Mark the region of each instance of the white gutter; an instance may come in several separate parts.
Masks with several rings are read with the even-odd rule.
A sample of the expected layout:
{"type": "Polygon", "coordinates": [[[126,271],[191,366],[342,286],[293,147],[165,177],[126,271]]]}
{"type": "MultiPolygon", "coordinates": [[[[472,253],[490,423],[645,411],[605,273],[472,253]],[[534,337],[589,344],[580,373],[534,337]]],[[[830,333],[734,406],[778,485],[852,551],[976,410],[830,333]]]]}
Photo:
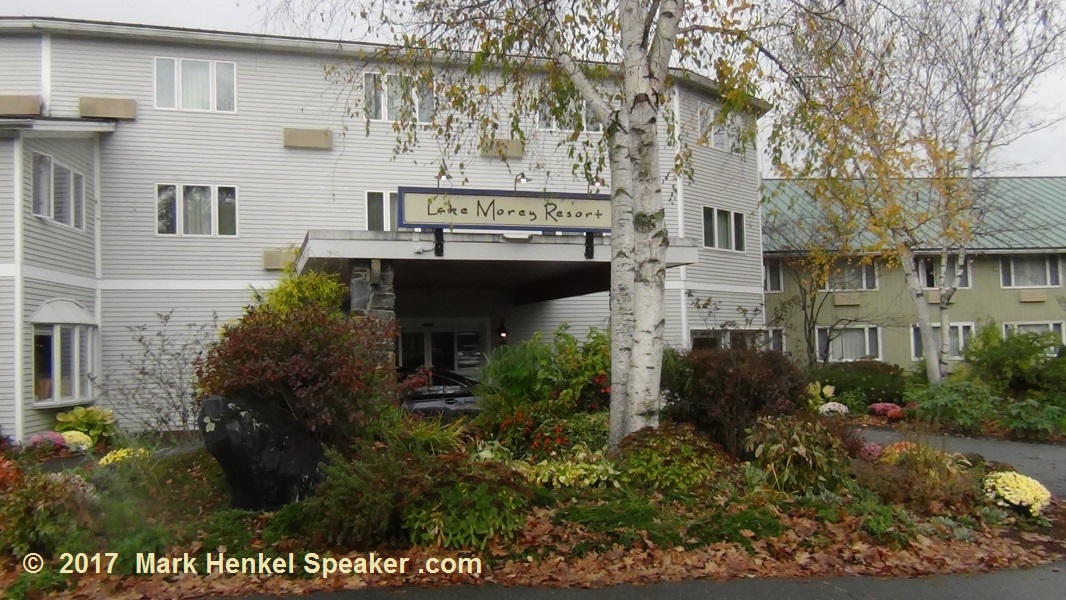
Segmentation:
{"type": "Polygon", "coordinates": [[[15,422],[14,441],[21,442],[24,436],[24,355],[25,342],[24,337],[23,280],[22,267],[24,258],[23,239],[24,218],[23,177],[23,141],[20,135],[15,135],[13,147],[13,163],[14,249],[14,371],[13,376],[14,388],[14,410],[15,422]]]}

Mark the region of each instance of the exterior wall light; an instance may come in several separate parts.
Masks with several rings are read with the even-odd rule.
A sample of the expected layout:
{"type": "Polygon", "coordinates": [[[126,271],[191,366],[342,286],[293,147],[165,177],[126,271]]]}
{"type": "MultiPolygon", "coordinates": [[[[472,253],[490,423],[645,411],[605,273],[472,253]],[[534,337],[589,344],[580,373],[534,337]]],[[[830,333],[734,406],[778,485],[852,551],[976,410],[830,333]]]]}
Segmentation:
{"type": "Polygon", "coordinates": [[[514,189],[516,192],[518,183],[526,183],[530,181],[524,172],[523,172],[514,178],[514,189]]]}
{"type": "Polygon", "coordinates": [[[501,323],[496,332],[499,339],[501,343],[506,343],[508,335],[508,331],[503,321],[501,319],[501,323]]]}

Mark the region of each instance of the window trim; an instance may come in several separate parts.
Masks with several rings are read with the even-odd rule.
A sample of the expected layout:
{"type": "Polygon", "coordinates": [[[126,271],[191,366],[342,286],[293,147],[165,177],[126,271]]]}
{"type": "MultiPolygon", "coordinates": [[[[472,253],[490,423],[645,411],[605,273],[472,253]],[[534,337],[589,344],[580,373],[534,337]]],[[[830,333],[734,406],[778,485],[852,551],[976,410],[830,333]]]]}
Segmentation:
{"type": "Polygon", "coordinates": [[[879,362],[884,362],[884,336],[883,329],[880,325],[855,324],[834,329],[852,330],[857,329],[865,331],[864,339],[864,343],[867,353],[865,356],[870,356],[869,329],[877,330],[877,354],[876,358],[866,358],[862,357],[855,359],[834,359],[832,355],[832,339],[828,339],[828,347],[826,351],[825,359],[823,362],[819,340],[819,333],[824,330],[828,338],[828,331],[833,328],[822,326],[816,326],[815,338],[816,344],[816,354],[820,362],[832,363],[849,362],[856,362],[862,360],[875,360],[879,362]]]}
{"type": "Polygon", "coordinates": [[[234,61],[172,56],[153,56],[153,108],[161,111],[201,113],[236,114],[239,110],[238,77],[238,63],[234,61]],[[209,62],[209,109],[182,108],[182,87],[181,83],[182,61],[209,62]],[[217,77],[217,64],[229,64],[233,65],[234,78],[233,83],[233,110],[218,110],[217,77]],[[158,79],[158,65],[160,60],[174,60],[174,106],[160,106],[158,102],[159,98],[158,79]]]}
{"type": "Polygon", "coordinates": [[[214,184],[193,182],[171,181],[169,182],[158,182],[153,185],[153,213],[156,217],[154,227],[155,237],[168,239],[182,237],[194,239],[207,239],[211,238],[228,239],[237,239],[241,236],[239,227],[241,206],[239,186],[234,184],[214,184]],[[211,191],[211,234],[184,234],[184,222],[183,205],[184,199],[183,188],[192,186],[208,187],[211,191]],[[159,233],[159,227],[158,206],[159,198],[158,192],[160,186],[175,186],[175,233],[159,233]],[[235,192],[235,199],[234,234],[219,234],[218,188],[232,188],[235,192]]]}
{"type": "MultiPolygon", "coordinates": [[[[923,255],[915,256],[915,269],[924,290],[931,291],[935,291],[941,289],[938,287],[928,287],[925,266],[926,260],[935,260],[939,262],[940,256],[923,255]]],[[[974,275],[973,262],[967,254],[966,265],[966,285],[961,285],[956,289],[965,290],[973,289],[974,275]]],[[[939,266],[935,265],[936,271],[934,274],[934,281],[939,274],[939,266]]],[[[956,258],[957,255],[951,255],[951,258],[956,258]]]]}
{"type": "MultiPolygon", "coordinates": [[[[363,114],[364,119],[371,122],[392,123],[398,122],[392,116],[388,101],[388,80],[392,77],[402,77],[402,74],[376,71],[362,71],[362,78],[363,94],[362,98],[363,114]],[[380,91],[379,103],[382,108],[382,118],[371,118],[368,114],[366,104],[366,97],[367,89],[366,82],[368,74],[381,78],[382,87],[380,91]]],[[[415,120],[413,124],[422,126],[431,125],[433,121],[422,121],[421,116],[422,89],[414,89],[412,95],[415,120]]],[[[437,110],[435,90],[430,89],[434,97],[434,114],[437,110]]]]}
{"type": "MultiPolygon", "coordinates": [[[[965,359],[965,339],[961,328],[965,327],[969,327],[971,331],[971,340],[977,333],[977,324],[974,322],[949,322],[949,328],[960,328],[959,347],[963,354],[957,355],[949,355],[945,357],[949,361],[961,361],[965,359]]],[[[910,327],[910,350],[912,362],[924,361],[924,356],[917,356],[917,351],[916,336],[919,331],[917,323],[912,323],[910,327]]],[[[940,323],[933,323],[932,326],[939,335],[940,323]]]]}
{"type": "MultiPolygon", "coordinates": [[[[833,271],[831,270],[827,278],[820,291],[825,292],[875,292],[879,291],[880,275],[877,261],[867,262],[860,261],[854,265],[863,267],[863,277],[865,280],[866,274],[866,267],[873,267],[873,287],[851,288],[835,288],[831,287],[831,282],[833,271]]],[[[849,262],[847,266],[853,266],[849,262]]]]}
{"type": "Polygon", "coordinates": [[[364,215],[363,226],[366,231],[377,231],[379,230],[371,230],[369,226],[369,198],[370,194],[382,194],[382,199],[386,206],[383,206],[384,228],[379,231],[389,232],[398,231],[398,223],[392,223],[391,220],[393,213],[391,209],[395,206],[398,215],[399,194],[395,191],[379,190],[365,190],[364,195],[364,215]]]}
{"type": "Polygon", "coordinates": [[[747,216],[744,212],[718,208],[711,206],[703,206],[701,224],[702,230],[702,248],[712,250],[743,254],[747,253],[748,239],[746,230],[748,223],[747,216]],[[724,248],[717,246],[718,238],[717,231],[718,217],[719,212],[727,213],[729,223],[731,248],[724,248]],[[707,246],[707,232],[706,223],[708,210],[712,211],[711,215],[714,228],[712,232],[715,245],[707,246]],[[742,249],[736,249],[738,240],[736,224],[737,215],[744,221],[741,235],[742,249]]]}
{"type": "Polygon", "coordinates": [[[788,348],[787,343],[788,338],[787,329],[784,327],[766,327],[765,342],[764,349],[774,351],[773,346],[773,341],[772,336],[775,331],[779,331],[781,336],[781,353],[786,353],[788,348]]]}
{"type": "MultiPolygon", "coordinates": [[[[588,123],[588,118],[592,109],[588,100],[583,97],[579,97],[574,100],[580,102],[583,106],[580,112],[582,123],[582,134],[602,134],[604,130],[603,124],[597,121],[593,121],[592,126],[588,123]]],[[[554,116],[551,116],[551,120],[550,127],[544,127],[542,119],[544,114],[542,105],[538,107],[535,117],[534,129],[539,132],[572,133],[577,130],[573,128],[559,128],[554,116]]]]}
{"type": "Polygon", "coordinates": [[[45,221],[79,232],[86,233],[88,229],[86,225],[86,202],[85,183],[88,179],[87,175],[64,161],[60,161],[52,154],[35,151],[31,151],[30,168],[31,168],[30,187],[31,214],[45,221]],[[49,197],[46,202],[49,213],[43,214],[35,211],[34,203],[36,191],[36,174],[33,164],[35,156],[47,157],[50,161],[49,178],[49,197]],[[71,222],[67,223],[56,218],[56,169],[57,165],[68,171],[69,209],[71,222]],[[79,215],[75,211],[75,187],[74,183],[76,175],[82,178],[82,190],[79,215]],[[78,228],[76,216],[80,216],[82,226],[78,228]]]}
{"type": "Polygon", "coordinates": [[[91,323],[32,323],[31,330],[34,340],[31,376],[32,394],[32,408],[62,407],[93,403],[99,396],[99,391],[93,380],[93,376],[98,373],[100,352],[99,345],[100,336],[98,325],[91,323]],[[38,399],[36,386],[39,381],[37,375],[36,344],[37,328],[51,328],[48,334],[52,339],[50,360],[52,367],[52,374],[50,378],[52,383],[51,394],[48,399],[38,399]],[[73,328],[74,334],[71,359],[72,371],[71,380],[75,393],[69,397],[62,396],[62,374],[57,378],[55,374],[57,369],[62,370],[62,342],[56,344],[56,340],[61,340],[61,332],[64,327],[73,328]],[[88,334],[89,340],[87,346],[89,357],[86,361],[90,372],[86,375],[87,393],[81,395],[81,347],[80,340],[83,333],[88,334]]]}
{"type": "Polygon", "coordinates": [[[1019,321],[1004,322],[1002,325],[1002,332],[1005,338],[1010,335],[1010,329],[1018,326],[1033,325],[1049,325],[1049,333],[1054,333],[1054,326],[1058,325],[1060,329],[1060,345],[1066,345],[1066,321],[1046,320],[1047,321],[1035,320],[1019,321]]]}
{"type": "Polygon", "coordinates": [[[736,115],[731,115],[727,122],[719,124],[714,123],[721,111],[721,107],[705,102],[698,102],[696,111],[698,133],[696,143],[700,146],[709,148],[732,155],[739,154],[738,143],[740,138],[736,134],[736,115]],[[720,127],[724,142],[721,146],[714,141],[720,127]],[[704,132],[709,132],[705,139],[704,132]]]}
{"type": "Polygon", "coordinates": [[[770,257],[771,258],[764,258],[764,294],[776,294],[784,292],[784,263],[783,259],[770,257]],[[770,279],[769,275],[771,270],[770,263],[776,264],[776,269],[778,276],[779,289],[770,289],[770,279]]]}
{"type": "Polygon", "coordinates": [[[999,261],[999,280],[1001,289],[1050,289],[1062,287],[1062,261],[1059,255],[1050,253],[1046,254],[1010,254],[1001,256],[999,261]],[[1045,274],[1049,283],[1044,285],[1015,285],[1014,260],[1017,258],[1038,256],[1043,258],[1045,269],[1045,274]],[[1004,285],[1004,267],[1005,261],[1009,261],[1009,272],[1011,285],[1004,285]],[[1057,271],[1057,276],[1058,284],[1051,284],[1052,276],[1052,270],[1050,264],[1053,257],[1055,258],[1055,267],[1057,271]]]}

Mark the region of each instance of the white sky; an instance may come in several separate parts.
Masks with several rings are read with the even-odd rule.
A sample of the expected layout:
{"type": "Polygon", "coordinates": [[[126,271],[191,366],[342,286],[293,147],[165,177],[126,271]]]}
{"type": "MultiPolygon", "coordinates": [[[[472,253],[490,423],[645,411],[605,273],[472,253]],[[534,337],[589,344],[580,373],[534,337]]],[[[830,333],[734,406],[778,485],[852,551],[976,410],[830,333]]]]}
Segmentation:
{"type": "MultiPolygon", "coordinates": [[[[265,32],[263,12],[258,7],[260,0],[0,0],[0,16],[38,16],[76,18],[81,19],[261,33],[265,32]]],[[[1066,176],[1066,122],[1027,136],[1004,150],[997,161],[1004,166],[999,175],[1066,176]]],[[[1032,99],[1033,109],[1050,115],[1066,115],[1066,68],[1044,79],[1032,99]]]]}

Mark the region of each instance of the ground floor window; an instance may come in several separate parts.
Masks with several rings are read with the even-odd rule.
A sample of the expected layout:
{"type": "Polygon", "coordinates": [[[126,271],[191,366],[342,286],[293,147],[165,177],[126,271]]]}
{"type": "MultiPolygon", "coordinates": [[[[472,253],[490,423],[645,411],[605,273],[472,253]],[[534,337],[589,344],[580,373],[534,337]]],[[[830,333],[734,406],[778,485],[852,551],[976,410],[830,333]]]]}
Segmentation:
{"type": "MultiPolygon", "coordinates": [[[[973,323],[951,323],[949,327],[949,350],[947,358],[955,360],[961,360],[975,329],[973,323]]],[[[924,350],[918,325],[912,325],[912,359],[917,360],[924,358],[924,350]]],[[[940,340],[940,324],[933,324],[934,335],[940,340]]]]}
{"type": "Polygon", "coordinates": [[[691,332],[693,350],[699,349],[753,348],[759,345],[764,332],[755,330],[737,330],[718,329],[714,330],[695,330],[691,332]]]}
{"type": "Polygon", "coordinates": [[[766,334],[765,349],[785,353],[785,332],[783,328],[769,328],[766,334]]]}
{"type": "Polygon", "coordinates": [[[91,400],[95,394],[92,376],[95,355],[96,327],[91,325],[45,324],[34,324],[33,360],[34,370],[34,399],[38,402],[91,400]]]}
{"type": "Polygon", "coordinates": [[[826,362],[840,362],[867,359],[881,360],[880,345],[880,328],[876,326],[865,326],[859,325],[839,328],[818,327],[816,332],[819,351],[819,360],[826,362]]]}

